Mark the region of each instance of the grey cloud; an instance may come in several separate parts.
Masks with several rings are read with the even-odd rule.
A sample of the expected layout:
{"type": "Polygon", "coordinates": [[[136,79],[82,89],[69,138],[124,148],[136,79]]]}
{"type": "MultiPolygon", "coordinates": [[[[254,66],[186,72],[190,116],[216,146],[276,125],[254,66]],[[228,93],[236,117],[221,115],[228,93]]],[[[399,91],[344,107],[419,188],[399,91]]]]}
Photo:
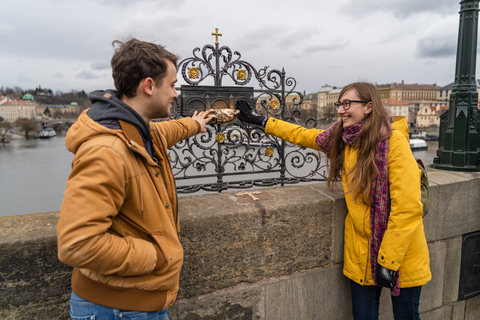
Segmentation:
{"type": "Polygon", "coordinates": [[[455,56],[456,50],[456,43],[448,40],[451,39],[428,39],[426,40],[422,40],[417,43],[417,47],[415,52],[415,56],[422,58],[445,58],[455,56]]]}
{"type": "Polygon", "coordinates": [[[359,17],[360,16],[367,17],[367,16],[377,12],[385,12],[390,13],[399,18],[405,18],[422,13],[428,13],[430,14],[435,13],[443,15],[447,15],[459,12],[460,6],[457,1],[445,0],[404,0],[400,1],[396,0],[364,0],[360,1],[356,0],[351,0],[345,5],[344,9],[349,13],[359,17]]]}
{"type": "MultiPolygon", "coordinates": [[[[179,6],[185,2],[187,0],[177,0],[173,1],[169,0],[136,0],[134,4],[144,4],[148,3],[159,6],[160,5],[167,5],[171,7],[172,5],[179,6]]],[[[104,5],[127,6],[131,6],[132,4],[132,0],[97,0],[96,3],[104,5]]]]}
{"type": "Polygon", "coordinates": [[[349,44],[346,42],[342,42],[340,43],[326,43],[313,45],[306,47],[305,46],[304,52],[308,53],[312,53],[326,51],[331,51],[344,48],[349,44]]]}
{"type": "Polygon", "coordinates": [[[56,73],[52,75],[52,78],[58,79],[62,79],[64,78],[64,74],[60,73],[56,73]]]}
{"type": "Polygon", "coordinates": [[[76,75],[75,74],[75,78],[87,80],[92,80],[99,79],[100,77],[89,71],[82,71],[82,72],[76,75]]]}
{"type": "Polygon", "coordinates": [[[255,29],[247,31],[239,42],[241,48],[255,49],[261,47],[272,48],[292,52],[296,55],[306,53],[325,51],[330,51],[344,47],[348,44],[345,42],[338,43],[337,40],[331,40],[337,37],[334,33],[319,29],[317,25],[308,25],[298,26],[294,29],[283,24],[257,25],[255,29]]]}
{"type": "Polygon", "coordinates": [[[428,30],[426,30],[422,36],[418,38],[414,55],[418,58],[442,58],[455,57],[458,35],[456,26],[458,26],[458,22],[455,16],[451,16],[447,18],[439,20],[432,24],[428,30]]]}
{"type": "Polygon", "coordinates": [[[101,70],[110,69],[110,64],[107,62],[96,62],[92,64],[91,67],[94,70],[101,70]]]}
{"type": "Polygon", "coordinates": [[[254,49],[262,47],[271,46],[273,43],[281,41],[284,37],[287,30],[283,25],[278,25],[272,24],[262,25],[258,24],[260,25],[255,25],[255,27],[249,30],[244,30],[241,37],[238,40],[239,47],[242,48],[254,49]]]}
{"type": "Polygon", "coordinates": [[[29,83],[33,82],[33,79],[27,77],[23,75],[19,75],[18,80],[21,83],[29,83]]]}

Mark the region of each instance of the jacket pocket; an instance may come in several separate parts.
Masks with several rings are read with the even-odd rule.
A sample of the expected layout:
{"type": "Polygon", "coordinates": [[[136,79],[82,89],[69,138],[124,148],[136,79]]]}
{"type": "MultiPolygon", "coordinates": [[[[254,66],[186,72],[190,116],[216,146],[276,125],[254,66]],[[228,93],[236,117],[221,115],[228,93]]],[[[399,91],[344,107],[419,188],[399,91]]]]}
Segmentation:
{"type": "Polygon", "coordinates": [[[183,262],[183,249],[179,240],[176,234],[170,234],[163,232],[156,232],[151,235],[154,240],[162,252],[165,258],[165,265],[158,270],[154,270],[153,274],[157,276],[162,279],[162,286],[170,288],[178,284],[180,272],[183,262]]]}

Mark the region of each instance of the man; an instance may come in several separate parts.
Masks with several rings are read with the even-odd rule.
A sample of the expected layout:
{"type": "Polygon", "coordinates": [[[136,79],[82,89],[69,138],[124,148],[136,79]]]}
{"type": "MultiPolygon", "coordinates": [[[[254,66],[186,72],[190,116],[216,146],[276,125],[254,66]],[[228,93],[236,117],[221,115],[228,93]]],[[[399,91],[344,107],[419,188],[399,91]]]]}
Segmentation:
{"type": "Polygon", "coordinates": [[[178,295],[180,270],[183,262],[183,251],[179,238],[179,223],[176,188],[167,153],[167,149],[182,140],[206,130],[204,125],[213,118],[204,112],[196,113],[190,118],[161,122],[150,122],[155,118],[169,117],[172,100],[179,97],[175,89],[177,57],[159,45],[131,39],[124,43],[119,41],[113,43],[117,47],[111,63],[116,90],[96,91],[91,94],[92,107],[81,114],[78,120],[67,133],[66,142],[68,150],[75,154],[72,163],[72,171],[68,179],[57,228],[59,260],[73,267],[70,311],[73,319],[127,319],[132,316],[143,319],[167,319],[167,309],[173,305],[178,295]]]}

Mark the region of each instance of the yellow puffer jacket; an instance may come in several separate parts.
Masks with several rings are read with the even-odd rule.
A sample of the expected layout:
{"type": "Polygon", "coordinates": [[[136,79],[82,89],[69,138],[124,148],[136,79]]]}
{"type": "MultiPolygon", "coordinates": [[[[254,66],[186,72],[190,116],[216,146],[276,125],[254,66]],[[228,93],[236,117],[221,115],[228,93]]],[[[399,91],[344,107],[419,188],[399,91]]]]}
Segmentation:
{"type": "MultiPolygon", "coordinates": [[[[412,154],[409,144],[407,123],[405,117],[394,117],[392,135],[389,141],[388,166],[388,173],[391,203],[391,210],[387,229],[380,247],[378,258],[380,265],[395,271],[400,268],[400,288],[419,286],[426,284],[431,278],[429,254],[423,226],[420,185],[421,173],[412,154]]],[[[344,268],[344,275],[361,285],[374,285],[371,271],[370,258],[370,205],[354,201],[352,193],[347,193],[345,197],[348,211],[345,221],[344,268]]],[[[320,150],[314,139],[324,130],[308,129],[279,120],[271,118],[267,121],[265,132],[285,140],[302,146],[320,150]]],[[[347,171],[353,167],[357,160],[357,151],[347,145],[345,152],[344,164],[347,171]]],[[[343,174],[342,179],[344,191],[348,191],[348,187],[343,174]]]]}

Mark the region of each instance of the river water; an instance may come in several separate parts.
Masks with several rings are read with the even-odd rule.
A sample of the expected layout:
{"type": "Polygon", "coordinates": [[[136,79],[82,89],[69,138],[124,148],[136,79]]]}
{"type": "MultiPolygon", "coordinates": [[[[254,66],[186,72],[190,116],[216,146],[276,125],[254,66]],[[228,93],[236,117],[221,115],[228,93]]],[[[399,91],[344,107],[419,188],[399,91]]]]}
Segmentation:
{"type": "MultiPolygon", "coordinates": [[[[0,144],[0,217],[54,211],[58,211],[60,208],[68,176],[70,172],[73,155],[66,150],[64,133],[49,139],[14,140],[6,144],[0,144]]],[[[423,160],[426,165],[432,164],[438,145],[438,141],[428,141],[428,150],[415,151],[414,156],[423,160]]],[[[196,184],[194,180],[190,183],[196,184]]]]}

